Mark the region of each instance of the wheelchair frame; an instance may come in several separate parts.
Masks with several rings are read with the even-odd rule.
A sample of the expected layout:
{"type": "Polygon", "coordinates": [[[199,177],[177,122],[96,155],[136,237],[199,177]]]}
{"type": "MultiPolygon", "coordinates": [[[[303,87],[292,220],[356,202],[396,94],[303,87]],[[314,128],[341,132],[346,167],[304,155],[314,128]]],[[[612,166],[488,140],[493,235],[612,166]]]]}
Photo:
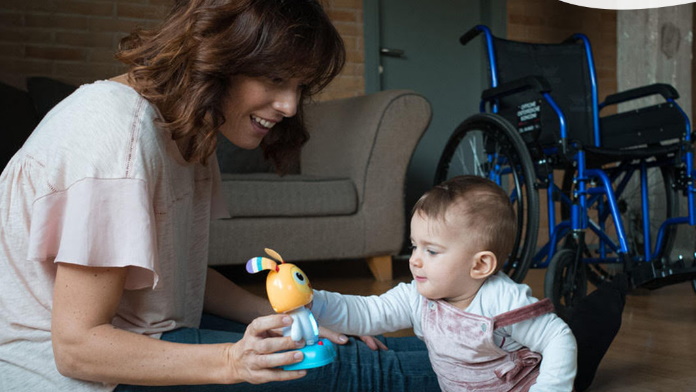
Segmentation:
{"type": "MultiPolygon", "coordinates": [[[[673,87],[663,84],[650,85],[611,95],[601,104],[598,100],[596,74],[590,41],[584,34],[575,34],[562,43],[583,44],[590,82],[592,118],[593,146],[583,146],[569,139],[566,118],[561,107],[554,100],[549,83],[541,76],[533,75],[501,84],[498,80],[498,68],[494,47],[494,38],[489,28],[479,24],[462,36],[459,41],[464,45],[480,34],[484,36],[490,75],[490,88],[483,92],[478,114],[464,121],[450,138],[438,165],[436,184],[460,172],[453,172],[453,153],[476,127],[481,127],[480,147],[487,156],[485,173],[480,173],[501,184],[501,176],[511,174],[524,177],[515,179],[514,184],[524,183],[533,190],[546,189],[549,239],[539,250],[519,252],[511,276],[517,281],[523,280],[528,268],[549,268],[545,284],[547,296],[552,296],[556,306],[571,306],[575,299],[584,295],[586,268],[594,264],[623,263],[634,285],[654,288],[696,278],[696,259],[687,267],[682,260],[668,261],[662,255],[669,253],[677,224],[696,226],[696,201],[694,161],[691,126],[687,115],[676,102],[678,94],[673,87]],[[656,150],[656,154],[633,155],[637,150],[624,150],[615,153],[629,155],[625,158],[611,160],[619,165],[608,169],[604,167],[592,168],[587,165],[588,149],[602,150],[599,111],[607,106],[659,94],[664,98],[670,115],[680,114],[685,122],[681,139],[669,149],[656,150]],[[498,114],[498,99],[529,90],[536,91],[555,113],[559,124],[557,145],[544,147],[534,155],[530,153],[528,143],[519,137],[517,128],[498,114]],[[633,249],[626,232],[617,196],[623,193],[637,171],[640,185],[643,249],[633,249]],[[651,169],[659,169],[667,194],[671,185],[675,193],[666,203],[667,217],[661,223],[653,246],[647,173],[651,169]],[[574,188],[571,193],[555,184],[553,170],[566,156],[576,172],[573,177],[574,188]],[[688,216],[673,217],[676,201],[677,189],[687,196],[688,216]],[[585,234],[588,230],[598,237],[597,257],[591,257],[585,246],[585,234]],[[509,139],[489,142],[483,124],[489,122],[509,139]],[[490,153],[490,143],[508,143],[504,159],[490,153]],[[566,207],[567,216],[559,221],[555,209],[557,201],[566,207]],[[567,247],[575,250],[572,261],[570,252],[559,252],[558,245],[565,238],[567,247]],[[590,219],[588,210],[597,207],[598,222],[590,219]],[[515,165],[530,165],[534,167],[515,171],[515,165]],[[613,225],[614,234],[607,231],[607,219],[613,225]],[[680,175],[677,181],[670,177],[675,169],[680,175]],[[611,185],[623,175],[616,188],[611,185]],[[557,262],[564,266],[551,265],[557,262]]],[[[530,224],[519,248],[536,248],[536,228],[530,224]]],[[[518,206],[518,213],[538,213],[538,206],[518,206]]],[[[515,188],[509,192],[514,203],[521,193],[515,188]]],[[[526,197],[528,203],[538,203],[534,197],[526,197]]],[[[470,140],[468,148],[476,148],[470,140]]]]}

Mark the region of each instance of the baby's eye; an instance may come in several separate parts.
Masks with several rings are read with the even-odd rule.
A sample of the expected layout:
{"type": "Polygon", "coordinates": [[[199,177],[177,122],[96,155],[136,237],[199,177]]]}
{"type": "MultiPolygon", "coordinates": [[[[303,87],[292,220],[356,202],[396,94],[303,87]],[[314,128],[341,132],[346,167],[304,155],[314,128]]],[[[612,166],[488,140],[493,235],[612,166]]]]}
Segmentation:
{"type": "Polygon", "coordinates": [[[438,252],[434,250],[428,249],[426,249],[426,252],[430,255],[434,256],[438,254],[438,252]]]}

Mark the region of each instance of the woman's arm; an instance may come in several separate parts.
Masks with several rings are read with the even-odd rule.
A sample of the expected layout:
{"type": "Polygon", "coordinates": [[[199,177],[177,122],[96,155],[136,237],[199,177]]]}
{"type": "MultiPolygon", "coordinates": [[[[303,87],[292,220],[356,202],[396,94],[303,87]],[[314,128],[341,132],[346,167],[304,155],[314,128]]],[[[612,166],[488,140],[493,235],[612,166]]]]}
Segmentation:
{"type": "Polygon", "coordinates": [[[123,268],[100,268],[58,263],[55,283],[52,316],[52,338],[56,364],[61,374],[70,377],[108,383],[125,383],[141,385],[168,385],[247,382],[256,383],[294,379],[304,376],[305,371],[282,371],[274,367],[298,362],[297,352],[274,353],[278,351],[297,348],[290,338],[278,338],[270,331],[291,324],[291,318],[283,315],[274,315],[257,319],[250,324],[242,340],[233,344],[215,344],[203,345],[172,343],[115,328],[111,323],[122,295],[127,271],[123,268]]]}
{"type": "Polygon", "coordinates": [[[247,324],[257,317],[273,314],[275,313],[270,305],[269,300],[257,296],[240,287],[220,273],[209,267],[207,277],[204,304],[204,310],[209,313],[231,320],[247,324]]]}

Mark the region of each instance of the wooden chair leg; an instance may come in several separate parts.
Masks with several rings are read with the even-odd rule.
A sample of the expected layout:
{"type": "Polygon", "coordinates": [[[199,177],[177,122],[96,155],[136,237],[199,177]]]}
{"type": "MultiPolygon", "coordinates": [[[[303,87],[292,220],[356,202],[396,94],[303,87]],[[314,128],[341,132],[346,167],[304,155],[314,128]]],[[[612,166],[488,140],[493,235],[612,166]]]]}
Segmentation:
{"type": "Polygon", "coordinates": [[[393,277],[392,266],[392,258],[389,254],[384,256],[377,256],[368,258],[367,261],[369,267],[372,273],[376,280],[380,282],[391,281],[393,277]]]}

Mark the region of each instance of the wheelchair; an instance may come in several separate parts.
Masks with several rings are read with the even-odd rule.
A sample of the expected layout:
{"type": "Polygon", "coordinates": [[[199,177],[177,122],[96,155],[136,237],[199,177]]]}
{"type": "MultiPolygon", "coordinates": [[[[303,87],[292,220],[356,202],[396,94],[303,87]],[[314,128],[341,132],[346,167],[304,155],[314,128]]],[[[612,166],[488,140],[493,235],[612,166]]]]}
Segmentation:
{"type": "Polygon", "coordinates": [[[678,225],[696,226],[695,176],[691,126],[688,117],[676,102],[679,96],[675,88],[666,84],[653,84],[610,95],[601,104],[598,99],[596,74],[590,41],[584,34],[576,34],[557,44],[526,43],[497,38],[485,25],[477,25],[459,39],[463,46],[482,33],[491,87],[482,92],[479,113],[465,119],[450,136],[436,168],[435,182],[439,183],[456,175],[471,174],[486,177],[496,182],[507,191],[517,214],[518,230],[514,248],[502,269],[515,281],[522,282],[529,268],[546,268],[544,294],[561,310],[570,308],[587,293],[588,281],[597,286],[624,272],[632,287],[656,288],[696,278],[694,255],[670,257],[678,225]],[[659,103],[644,105],[636,109],[600,116],[600,110],[622,103],[642,103],[644,97],[659,97],[659,103]],[[538,245],[540,226],[540,203],[545,202],[549,237],[538,245]],[[679,203],[684,199],[687,204],[688,216],[679,216],[679,203]]]}

